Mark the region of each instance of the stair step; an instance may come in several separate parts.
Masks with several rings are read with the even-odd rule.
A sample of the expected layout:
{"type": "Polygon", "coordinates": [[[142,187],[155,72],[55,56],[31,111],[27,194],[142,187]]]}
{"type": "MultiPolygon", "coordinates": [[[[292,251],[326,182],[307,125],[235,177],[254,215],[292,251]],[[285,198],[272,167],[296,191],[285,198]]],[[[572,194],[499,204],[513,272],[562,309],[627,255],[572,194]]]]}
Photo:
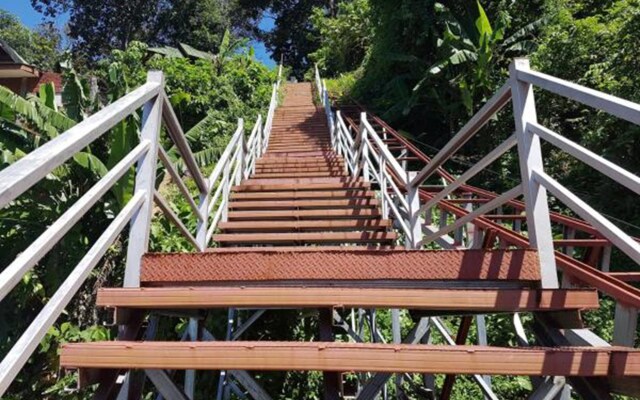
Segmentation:
{"type": "Polygon", "coordinates": [[[315,232],[271,233],[243,233],[221,234],[213,235],[213,241],[224,244],[280,244],[303,243],[313,244],[332,243],[368,243],[391,242],[397,239],[397,235],[395,232],[379,231],[368,231],[364,232],[315,232]]]}
{"type": "Polygon", "coordinates": [[[343,170],[338,172],[328,171],[304,172],[292,172],[294,171],[286,172],[256,172],[250,179],[260,179],[283,178],[295,178],[318,177],[346,177],[350,175],[343,170]]]}
{"type": "Polygon", "coordinates": [[[278,220],[282,219],[286,220],[311,219],[336,219],[340,218],[347,219],[369,219],[382,217],[378,209],[320,209],[318,210],[281,210],[259,211],[230,211],[228,214],[228,219],[234,221],[245,220],[278,220]]]}
{"type": "Polygon", "coordinates": [[[296,250],[271,248],[255,248],[250,250],[226,249],[202,253],[146,254],[142,257],[141,278],[143,286],[227,285],[235,283],[245,286],[268,285],[290,285],[315,286],[329,283],[333,286],[357,287],[362,285],[418,287],[453,286],[497,287],[524,288],[539,284],[541,278],[537,252],[533,250],[449,250],[445,251],[365,250],[356,246],[352,251],[349,246],[338,249],[300,247],[296,250]]]}
{"type": "Polygon", "coordinates": [[[270,200],[274,201],[285,200],[317,199],[358,198],[374,198],[375,192],[362,189],[354,189],[352,190],[338,190],[316,191],[292,191],[270,192],[235,192],[231,193],[230,197],[232,201],[255,200],[270,200]]]}
{"type": "Polygon", "coordinates": [[[379,202],[375,199],[341,199],[337,200],[289,200],[267,201],[241,201],[239,202],[233,201],[229,203],[229,210],[259,210],[282,209],[315,209],[366,208],[373,208],[378,206],[379,202]]]}
{"type": "MultiPolygon", "coordinates": [[[[248,179],[241,182],[240,186],[271,185],[299,185],[303,186],[317,184],[329,184],[336,185],[345,184],[348,186],[360,187],[359,184],[365,184],[360,178],[356,179],[349,177],[303,177],[301,178],[278,178],[248,179]]],[[[291,187],[290,190],[299,190],[295,187],[291,187]]],[[[341,186],[333,186],[339,188],[341,186]]]]}
{"type": "Polygon", "coordinates": [[[320,246],[312,245],[284,246],[249,246],[219,247],[213,247],[206,249],[206,253],[235,253],[258,252],[280,253],[305,252],[316,252],[339,251],[343,252],[360,251],[383,251],[404,249],[404,246],[372,244],[346,244],[342,245],[324,245],[320,246]]]}
{"type": "Polygon", "coordinates": [[[593,289],[439,289],[373,288],[295,287],[173,287],[169,288],[125,288],[99,289],[97,296],[97,305],[110,308],[167,309],[200,308],[204,309],[236,307],[255,308],[396,308],[415,310],[454,311],[479,313],[516,312],[529,312],[598,309],[599,305],[597,291],[593,289]]]}
{"type": "Polygon", "coordinates": [[[259,192],[294,191],[298,192],[305,191],[321,191],[325,190],[329,191],[336,190],[355,190],[359,191],[369,189],[371,184],[360,181],[336,182],[322,182],[300,183],[272,183],[268,184],[260,183],[252,183],[244,180],[240,185],[231,187],[233,192],[259,192]]]}
{"type": "Polygon", "coordinates": [[[288,232],[303,231],[328,231],[351,230],[382,230],[391,228],[392,224],[390,220],[384,220],[380,219],[374,220],[355,220],[316,220],[294,221],[246,221],[224,222],[219,224],[218,228],[226,233],[237,232],[280,232],[284,231],[288,232]]]}
{"type": "Polygon", "coordinates": [[[336,156],[332,158],[317,157],[311,158],[302,158],[298,157],[290,158],[261,158],[256,162],[256,166],[263,167],[272,167],[285,166],[289,167],[302,166],[306,166],[310,167],[317,166],[344,166],[344,160],[336,156]]]}
{"type": "Polygon", "coordinates": [[[286,157],[308,157],[312,156],[327,157],[331,157],[333,152],[328,150],[314,150],[312,151],[272,151],[265,153],[264,157],[279,157],[277,158],[286,157]]]}
{"type": "Polygon", "coordinates": [[[289,172],[298,173],[325,172],[329,173],[333,172],[337,173],[341,173],[345,172],[345,167],[315,166],[311,167],[307,166],[290,166],[284,165],[280,167],[270,167],[256,166],[256,173],[284,173],[289,172]]]}
{"type": "Polygon", "coordinates": [[[519,348],[466,345],[450,346],[444,345],[314,342],[217,341],[177,342],[147,341],[143,342],[115,341],[111,342],[72,343],[62,345],[60,365],[65,368],[119,369],[216,370],[304,370],[401,373],[406,372],[421,373],[544,376],[640,376],[640,350],[626,347],[571,347],[551,348],[547,347],[519,348]]]}

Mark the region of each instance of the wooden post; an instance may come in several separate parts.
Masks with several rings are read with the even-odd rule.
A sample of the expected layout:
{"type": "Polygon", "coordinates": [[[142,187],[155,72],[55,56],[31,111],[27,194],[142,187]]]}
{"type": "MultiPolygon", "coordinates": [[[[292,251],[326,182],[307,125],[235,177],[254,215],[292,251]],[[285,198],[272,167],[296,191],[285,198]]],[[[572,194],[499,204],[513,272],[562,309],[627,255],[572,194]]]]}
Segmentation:
{"type": "Polygon", "coordinates": [[[529,61],[525,59],[517,59],[510,65],[510,81],[517,139],[517,143],[526,210],[528,233],[531,247],[538,250],[541,272],[541,283],[543,288],[559,288],[551,228],[546,189],[533,179],[532,170],[543,170],[540,138],[528,130],[528,124],[537,122],[533,85],[519,80],[517,75],[519,70],[529,70],[529,61]]]}
{"type": "MultiPolygon", "coordinates": [[[[162,96],[158,95],[147,102],[144,107],[141,129],[141,139],[149,140],[151,144],[150,149],[138,163],[134,193],[145,193],[144,203],[132,218],[127,253],[126,267],[123,286],[128,287],[140,287],[140,272],[141,258],[148,249],[150,229],[153,207],[153,195],[155,188],[155,183],[160,130],[162,114],[162,96]]],[[[162,71],[150,71],[147,78],[147,82],[157,82],[164,86],[164,79],[162,71]]]]}

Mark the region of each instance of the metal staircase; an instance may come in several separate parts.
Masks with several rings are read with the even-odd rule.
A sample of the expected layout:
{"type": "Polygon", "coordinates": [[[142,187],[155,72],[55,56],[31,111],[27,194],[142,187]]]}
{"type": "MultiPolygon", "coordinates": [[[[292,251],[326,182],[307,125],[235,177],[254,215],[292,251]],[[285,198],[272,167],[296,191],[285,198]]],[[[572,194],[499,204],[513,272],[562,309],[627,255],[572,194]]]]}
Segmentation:
{"type": "MultiPolygon", "coordinates": [[[[147,378],[162,399],[193,399],[199,380],[217,380],[216,398],[271,398],[250,371],[323,371],[323,398],[354,396],[359,399],[388,398],[388,385],[394,385],[399,399],[405,383],[418,388],[422,397],[450,398],[457,374],[470,376],[486,398],[497,399],[489,375],[531,376],[533,399],[569,398],[572,391],[587,399],[609,399],[612,392],[639,396],[640,351],[634,348],[640,291],[628,283],[634,276],[608,273],[608,261],[613,245],[638,264],[640,248],[636,240],[620,230],[544,172],[539,140],[546,140],[640,194],[640,179],[537,123],[533,85],[640,124],[640,106],[530,70],[525,60],[515,60],[509,81],[432,160],[428,158],[381,120],[360,107],[333,107],[317,69],[315,84],[286,84],[282,103],[278,104],[279,82],[275,84],[267,117],[260,117],[246,138],[242,121],[208,180],[199,172],[163,91],[161,77],[152,73],[148,84],[102,111],[0,174],[0,207],[5,205],[119,120],[144,105],[144,119],[140,145],[115,168],[117,177],[137,161],[136,194],[63,287],[0,365],[0,394],[4,391],[116,235],[131,221],[125,288],[100,288],[96,305],[114,309],[119,332],[117,341],[67,344],[62,348],[60,363],[63,368],[78,370],[81,387],[98,384],[96,398],[140,398],[147,378]],[[184,184],[178,184],[200,223],[193,234],[154,188],[157,155],[175,181],[183,181],[158,144],[162,119],[198,186],[197,202],[184,184]],[[510,100],[514,106],[515,133],[461,176],[450,175],[443,165],[510,100]],[[318,340],[310,342],[244,341],[243,337],[257,320],[280,309],[318,310],[318,340]],[[175,254],[147,253],[153,200],[192,243],[196,252],[175,254]],[[520,162],[520,183],[501,195],[468,185],[468,180],[514,147],[520,162]],[[598,292],[607,294],[618,302],[613,343],[607,343],[584,326],[580,312],[599,307],[598,292]],[[486,314],[511,313],[517,346],[493,345],[488,340],[486,314]],[[175,339],[155,336],[159,318],[188,318],[185,333],[175,339]],[[208,311],[218,309],[228,310],[226,336],[214,337],[204,321],[208,311]],[[547,191],[573,209],[583,220],[548,211],[547,191]],[[380,309],[391,310],[392,337],[382,335],[376,319],[380,309]],[[342,374],[356,374],[356,393],[346,393],[342,374]],[[523,311],[534,315],[533,332],[526,332],[518,315],[523,311]],[[456,316],[457,332],[451,332],[444,316],[456,316]],[[578,245],[591,249],[583,259],[571,250],[578,245]],[[469,343],[468,335],[474,322],[479,343],[469,343]],[[446,344],[430,343],[436,331],[446,344]],[[436,388],[434,374],[447,375],[436,388]],[[567,233],[561,241],[553,236],[558,231],[567,233]],[[402,337],[402,325],[410,325],[409,333],[402,337]],[[195,371],[220,371],[217,375],[195,371]]],[[[84,203],[69,212],[0,276],[0,293],[5,293],[77,218],[101,196],[115,177],[103,178],[84,203]]]]}

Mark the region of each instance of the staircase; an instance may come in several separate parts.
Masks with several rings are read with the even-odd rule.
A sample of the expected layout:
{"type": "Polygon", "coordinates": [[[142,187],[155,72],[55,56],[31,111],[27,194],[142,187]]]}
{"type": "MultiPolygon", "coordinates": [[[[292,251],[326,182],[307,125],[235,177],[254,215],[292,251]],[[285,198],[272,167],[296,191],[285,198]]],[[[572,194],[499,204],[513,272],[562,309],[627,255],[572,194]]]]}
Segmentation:
{"type": "Polygon", "coordinates": [[[391,229],[391,220],[382,219],[378,203],[369,183],[360,178],[354,179],[349,176],[344,160],[333,151],[324,109],[313,104],[312,86],[308,83],[288,84],[284,101],[275,114],[272,130],[266,153],[256,163],[256,171],[250,178],[233,187],[229,205],[228,220],[219,225],[221,233],[213,236],[214,241],[223,247],[238,246],[305,246],[309,245],[338,246],[354,244],[371,248],[392,245],[398,235],[391,229]]]}
{"type": "Polygon", "coordinates": [[[0,363],[0,393],[1,397],[90,273],[125,228],[130,227],[123,287],[98,289],[97,306],[113,310],[118,340],[66,344],[61,349],[60,366],[78,372],[79,387],[96,385],[95,399],[141,399],[147,379],[160,399],[233,398],[272,399],[263,386],[262,371],[323,371],[322,398],[388,399],[390,384],[402,397],[450,399],[457,375],[467,375],[487,399],[498,399],[488,375],[527,376],[532,379],[531,399],[566,398],[573,391],[585,399],[611,399],[611,393],[640,396],[640,352],[635,345],[640,289],[628,284],[638,274],[614,275],[598,263],[613,246],[640,265],[639,239],[630,237],[544,172],[539,142],[543,139],[640,194],[640,179],[537,123],[533,85],[637,123],[640,119],[638,105],[530,70],[525,60],[515,60],[508,81],[434,158],[428,158],[380,119],[355,108],[334,109],[317,70],[315,83],[286,84],[283,101],[279,102],[280,80],[274,84],[268,114],[257,118],[250,135],[245,134],[242,120],[208,179],[202,175],[164,91],[164,77],[151,71],[145,84],[0,172],[0,208],[9,204],[54,169],[142,107],[141,142],[0,273],[0,301],[120,178],[137,165],[135,192],[0,363]],[[447,172],[444,164],[506,105],[512,103],[517,132],[458,177],[447,172]],[[242,340],[267,312],[280,324],[281,310],[293,310],[316,323],[318,333],[311,342],[242,340]],[[520,169],[519,184],[502,194],[471,186],[466,182],[516,145],[520,169]],[[190,253],[149,253],[150,220],[160,211],[196,250],[190,253]],[[580,313],[599,308],[599,292],[616,300],[613,340],[609,344],[586,327],[580,313]],[[159,162],[183,195],[197,224],[194,234],[154,185],[159,162]],[[182,175],[160,144],[163,123],[188,172],[182,175]],[[563,202],[585,220],[548,211],[547,192],[563,202]],[[496,343],[488,329],[502,330],[513,329],[510,342],[496,343]],[[212,326],[211,311],[227,312],[226,327],[212,326]],[[179,338],[159,328],[176,325],[185,322],[179,338]],[[391,328],[379,325],[380,310],[388,310],[391,328]],[[572,249],[578,246],[590,247],[583,260],[572,249]],[[497,324],[485,315],[509,314],[497,324]],[[552,235],[557,231],[571,232],[561,241],[552,235]],[[525,329],[519,313],[532,315],[525,329]],[[446,375],[436,386],[434,374],[446,375]],[[182,181],[187,174],[194,185],[182,181]]]}
{"type": "MultiPolygon", "coordinates": [[[[123,333],[117,342],[69,343],[62,348],[60,363],[65,368],[80,369],[81,385],[100,383],[101,394],[107,398],[120,390],[114,376],[129,370],[143,370],[165,398],[192,398],[194,391],[192,370],[222,370],[220,388],[241,382],[250,398],[262,399],[271,398],[247,370],[324,370],[324,399],[336,399],[346,395],[342,388],[342,372],[375,373],[369,380],[362,380],[357,399],[375,399],[393,373],[400,373],[447,374],[440,398],[449,398],[456,374],[472,375],[487,398],[498,398],[481,375],[563,376],[578,382],[604,382],[630,376],[640,376],[640,352],[626,347],[573,346],[570,340],[558,348],[553,340],[548,341],[549,347],[527,347],[526,337],[521,338],[520,347],[465,345],[473,315],[504,313],[533,312],[551,336],[563,336],[563,326],[552,317],[560,312],[578,319],[580,311],[598,308],[598,292],[593,289],[541,289],[540,259],[536,250],[487,248],[441,251],[412,251],[394,247],[398,236],[389,219],[383,216],[372,182],[350,176],[348,161],[334,150],[324,110],[313,104],[312,85],[305,83],[286,85],[284,102],[276,111],[266,152],[256,161],[254,173],[231,187],[227,216],[212,239],[219,245],[203,253],[179,254],[147,254],[142,258],[141,288],[100,288],[97,305],[114,309],[123,333]],[[226,340],[216,341],[197,318],[184,341],[156,341],[142,323],[148,315],[189,315],[192,311],[254,309],[258,318],[267,309],[319,309],[319,341],[305,342],[241,341],[246,325],[230,325],[226,340]],[[343,309],[366,309],[358,323],[375,328],[375,309],[409,309],[415,326],[407,338],[394,337],[394,343],[364,342],[364,330],[353,331],[344,321],[343,309]],[[449,345],[424,344],[427,327],[439,331],[449,345]],[[462,315],[456,338],[440,317],[446,315],[462,315]],[[171,371],[186,370],[184,387],[175,381],[171,371]],[[336,330],[352,338],[347,342],[334,342],[336,330]]],[[[436,395],[425,379],[425,397],[436,395]]],[[[394,313],[394,327],[400,322],[394,313]]]]}

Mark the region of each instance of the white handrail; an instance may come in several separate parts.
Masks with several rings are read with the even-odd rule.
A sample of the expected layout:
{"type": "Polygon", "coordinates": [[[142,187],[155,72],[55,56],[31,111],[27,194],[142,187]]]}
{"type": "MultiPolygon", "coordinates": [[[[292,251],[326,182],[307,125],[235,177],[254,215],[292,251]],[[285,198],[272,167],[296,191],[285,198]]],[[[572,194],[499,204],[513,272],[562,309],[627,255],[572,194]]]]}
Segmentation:
{"type": "Polygon", "coordinates": [[[416,176],[410,186],[417,187],[427,179],[439,168],[470,139],[484,126],[490,121],[492,117],[502,109],[508,103],[511,98],[511,89],[509,84],[505,83],[496,93],[460,130],[438,153],[416,176]]]}
{"type": "Polygon", "coordinates": [[[125,273],[125,286],[139,286],[140,259],[148,248],[153,202],[157,203],[166,216],[193,245],[197,251],[204,251],[219,221],[225,218],[232,181],[230,164],[235,163],[234,179],[238,181],[255,167],[255,162],[266,148],[276,106],[282,71],[280,66],[278,73],[278,81],[274,84],[266,124],[259,115],[248,145],[244,137],[243,121],[239,120],[238,128],[210,177],[210,183],[202,175],[181,127],[164,91],[164,78],[161,72],[150,71],[146,83],[42,146],[0,172],[0,208],[6,206],[52,171],[140,108],[144,107],[140,143],[119,162],[42,234],[6,268],[0,274],[0,302],[22,278],[80,219],[134,164],[138,163],[134,195],[50,299],[36,318],[0,363],[0,398],[42,339],[102,256],[127,224],[131,223],[125,273]],[[188,202],[198,223],[197,236],[192,233],[155,188],[157,163],[158,157],[188,202]],[[160,135],[162,121],[199,191],[200,205],[196,204],[165,150],[160,147],[160,135]],[[208,221],[220,197],[224,198],[213,216],[213,224],[208,227],[208,221]],[[221,182],[210,205],[210,194],[215,184],[222,177],[221,182]]]}
{"type": "Polygon", "coordinates": [[[518,80],[526,82],[564,97],[570,99],[574,100],[597,109],[605,111],[613,115],[640,126],[640,105],[624,99],[554,77],[540,72],[522,68],[516,65],[516,75],[518,80]]]}
{"type": "Polygon", "coordinates": [[[97,113],[91,116],[25,156],[0,172],[0,208],[4,207],[39,181],[52,171],[124,119],[160,93],[163,85],[153,82],[149,82],[136,89],[97,113]]]}

